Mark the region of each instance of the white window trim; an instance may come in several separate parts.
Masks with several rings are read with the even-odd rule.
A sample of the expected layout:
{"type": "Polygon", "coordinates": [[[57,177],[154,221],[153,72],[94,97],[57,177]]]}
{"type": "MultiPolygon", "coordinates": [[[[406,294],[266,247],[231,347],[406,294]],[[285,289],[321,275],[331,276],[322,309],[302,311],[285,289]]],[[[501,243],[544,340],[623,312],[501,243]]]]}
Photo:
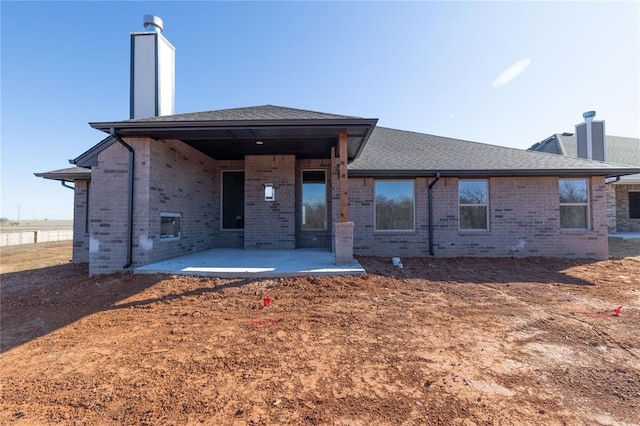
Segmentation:
{"type": "Polygon", "coordinates": [[[586,178],[558,178],[558,191],[559,213],[560,215],[560,211],[563,206],[586,206],[587,209],[586,214],[586,228],[562,228],[562,224],[560,222],[560,230],[563,232],[583,232],[591,230],[591,223],[590,188],[590,179],[586,178]],[[586,203],[564,203],[560,202],[560,182],[569,180],[578,181],[584,181],[586,184],[586,203]]]}
{"type": "Polygon", "coordinates": [[[224,197],[224,173],[233,172],[239,172],[246,173],[245,170],[230,169],[228,170],[221,170],[220,191],[220,230],[226,232],[243,232],[245,228],[224,228],[224,207],[223,203],[224,197]]]}
{"type": "Polygon", "coordinates": [[[373,209],[374,229],[375,233],[416,233],[416,179],[374,179],[373,191],[374,195],[373,209]],[[377,229],[377,219],[376,215],[377,207],[376,182],[413,182],[413,221],[411,229],[377,229]]]}
{"type": "Polygon", "coordinates": [[[160,241],[171,241],[180,240],[181,236],[182,220],[182,214],[177,212],[160,212],[160,218],[162,219],[163,217],[178,218],[180,219],[180,228],[177,236],[167,237],[162,237],[162,235],[160,235],[160,241]]]}
{"type": "Polygon", "coordinates": [[[327,196],[328,184],[327,179],[328,171],[325,169],[302,169],[300,174],[301,180],[301,197],[300,220],[300,228],[302,232],[313,231],[313,232],[324,231],[328,230],[328,224],[329,208],[327,200],[327,196]],[[325,213],[324,228],[304,228],[304,225],[302,221],[302,215],[304,204],[304,172],[324,172],[325,180],[324,178],[325,190],[325,213]]]}
{"type": "Polygon", "coordinates": [[[458,189],[457,193],[458,203],[458,228],[459,232],[466,233],[485,233],[490,232],[490,210],[489,206],[490,196],[489,198],[490,190],[489,179],[458,179],[458,189]],[[460,182],[486,182],[486,204],[460,204],[460,182]],[[486,228],[479,229],[467,228],[462,228],[461,223],[461,219],[460,208],[463,207],[469,207],[469,206],[473,207],[482,206],[486,206],[486,228]]]}

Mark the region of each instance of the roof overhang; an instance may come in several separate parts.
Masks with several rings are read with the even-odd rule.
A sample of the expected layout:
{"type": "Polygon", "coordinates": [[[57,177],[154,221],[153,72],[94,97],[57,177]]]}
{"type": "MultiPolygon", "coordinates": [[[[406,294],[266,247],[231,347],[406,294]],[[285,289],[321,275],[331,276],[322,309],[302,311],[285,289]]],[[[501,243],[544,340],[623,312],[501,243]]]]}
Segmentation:
{"type": "Polygon", "coordinates": [[[299,158],[330,158],[331,148],[337,146],[339,134],[346,132],[348,137],[347,142],[348,161],[351,161],[359,156],[376,124],[378,119],[342,118],[338,119],[239,120],[221,121],[130,121],[89,123],[93,128],[109,133],[113,127],[118,137],[148,137],[156,140],[167,139],[180,140],[217,160],[243,159],[245,155],[295,155],[299,158]]]}
{"type": "Polygon", "coordinates": [[[77,167],[70,168],[39,173],[34,173],[34,176],[52,180],[65,181],[87,180],[91,180],[91,170],[86,168],[77,167]]]}
{"type": "Polygon", "coordinates": [[[442,177],[482,178],[495,177],[548,177],[552,176],[569,177],[602,176],[606,178],[629,175],[639,173],[640,169],[508,169],[448,170],[395,170],[386,169],[382,170],[349,170],[349,177],[368,177],[391,178],[428,177],[434,176],[438,174],[442,177]]]}

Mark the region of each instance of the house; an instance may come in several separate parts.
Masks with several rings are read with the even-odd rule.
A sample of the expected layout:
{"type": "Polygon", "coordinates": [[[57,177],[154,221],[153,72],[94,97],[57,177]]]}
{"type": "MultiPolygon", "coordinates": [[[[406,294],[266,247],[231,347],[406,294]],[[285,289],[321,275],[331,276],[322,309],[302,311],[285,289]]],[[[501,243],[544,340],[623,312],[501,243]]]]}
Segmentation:
{"type": "MultiPolygon", "coordinates": [[[[576,133],[561,133],[555,134],[531,146],[528,150],[564,155],[563,156],[589,158],[590,153],[592,159],[640,168],[640,139],[635,138],[605,135],[603,121],[592,121],[596,123],[603,123],[593,130],[602,149],[591,151],[578,149],[579,146],[586,146],[587,142],[580,139],[586,139],[586,132],[579,132],[578,129],[583,123],[576,126],[576,133]]],[[[632,174],[618,177],[607,182],[607,225],[609,233],[640,233],[640,174],[632,174]]],[[[587,112],[585,118],[591,118],[595,116],[595,112],[587,112]]]]}
{"type": "Polygon", "coordinates": [[[131,119],[89,124],[109,136],[71,161],[75,168],[37,174],[42,177],[75,183],[75,205],[74,262],[88,261],[91,274],[114,272],[216,247],[258,250],[316,248],[334,251],[337,264],[351,262],[353,255],[400,256],[560,256],[604,259],[608,256],[605,179],[640,173],[640,169],[595,161],[497,146],[377,126],[377,119],[324,113],[270,105],[181,114],[173,114],[173,48],[164,37],[158,17],[144,17],[149,31],[132,34],[132,60],[131,119]]]}

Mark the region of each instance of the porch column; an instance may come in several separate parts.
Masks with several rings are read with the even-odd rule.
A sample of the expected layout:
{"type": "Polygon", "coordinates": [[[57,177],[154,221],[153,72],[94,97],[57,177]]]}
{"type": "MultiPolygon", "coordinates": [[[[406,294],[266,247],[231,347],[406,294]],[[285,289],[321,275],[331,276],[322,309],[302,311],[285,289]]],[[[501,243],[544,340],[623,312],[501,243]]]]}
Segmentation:
{"type": "Polygon", "coordinates": [[[347,136],[346,132],[340,132],[338,144],[339,161],[338,165],[339,169],[339,199],[340,221],[335,224],[335,250],[336,264],[349,264],[353,262],[353,233],[354,223],[348,221],[348,182],[347,159],[347,136]]]}

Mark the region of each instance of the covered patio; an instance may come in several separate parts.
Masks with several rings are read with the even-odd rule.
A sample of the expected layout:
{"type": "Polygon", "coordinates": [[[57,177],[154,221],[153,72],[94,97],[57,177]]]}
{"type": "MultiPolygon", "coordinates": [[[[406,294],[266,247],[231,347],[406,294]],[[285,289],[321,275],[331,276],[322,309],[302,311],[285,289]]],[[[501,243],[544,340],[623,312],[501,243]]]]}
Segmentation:
{"type": "Polygon", "coordinates": [[[164,274],[207,276],[226,278],[270,278],[304,276],[360,275],[366,274],[364,269],[354,258],[351,264],[336,265],[335,254],[325,250],[319,249],[273,250],[250,250],[226,248],[216,248],[154,263],[135,268],[134,273],[145,274],[166,273],[164,274]]]}

